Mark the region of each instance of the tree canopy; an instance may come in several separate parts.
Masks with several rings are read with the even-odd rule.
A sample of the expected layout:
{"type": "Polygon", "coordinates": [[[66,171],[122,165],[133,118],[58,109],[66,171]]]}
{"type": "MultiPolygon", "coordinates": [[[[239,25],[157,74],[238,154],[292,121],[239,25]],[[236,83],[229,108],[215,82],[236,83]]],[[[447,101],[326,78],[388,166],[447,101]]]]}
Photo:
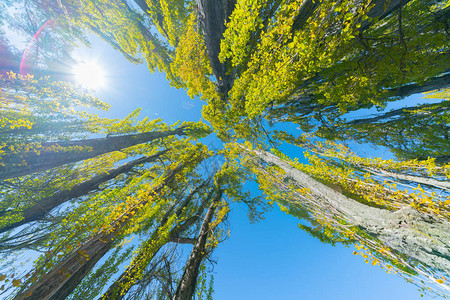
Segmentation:
{"type": "MultiPolygon", "coordinates": [[[[258,220],[275,202],[282,211],[299,219],[299,228],[324,243],[353,245],[365,261],[406,278],[424,292],[450,298],[450,222],[449,64],[449,1],[436,0],[315,1],[151,0],[78,1],[10,0],[16,9],[3,14],[15,30],[32,35],[52,23],[48,42],[35,59],[36,77],[31,69],[18,74],[11,68],[0,77],[0,239],[2,296],[14,299],[213,299],[213,278],[208,279],[206,266],[214,249],[229,236],[227,219],[230,202],[245,206],[252,221],[258,220]],[[168,124],[159,119],[151,120],[137,109],[121,120],[97,115],[95,110],[107,110],[109,105],[72,83],[59,81],[56,72],[41,78],[54,62],[67,58],[77,43],[86,43],[88,34],[97,35],[132,63],[146,62],[149,70],[163,72],[172,86],[185,89],[190,98],[198,97],[205,102],[202,111],[203,121],[168,124]],[[389,150],[393,158],[366,156],[351,148],[357,143],[389,150]],[[219,149],[210,149],[202,140],[213,132],[224,145],[219,149]],[[262,196],[246,190],[248,182],[257,182],[262,196]],[[409,96],[424,93],[421,103],[408,103],[409,96]],[[283,153],[283,145],[295,146],[299,154],[283,153]],[[26,254],[31,260],[18,264],[9,262],[26,254]],[[13,20],[18,15],[28,17],[25,24],[13,20]],[[181,255],[180,249],[189,249],[189,257],[181,255]]],[[[0,30],[0,46],[15,55],[0,30]]],[[[21,62],[26,61],[27,48],[21,62]]]]}

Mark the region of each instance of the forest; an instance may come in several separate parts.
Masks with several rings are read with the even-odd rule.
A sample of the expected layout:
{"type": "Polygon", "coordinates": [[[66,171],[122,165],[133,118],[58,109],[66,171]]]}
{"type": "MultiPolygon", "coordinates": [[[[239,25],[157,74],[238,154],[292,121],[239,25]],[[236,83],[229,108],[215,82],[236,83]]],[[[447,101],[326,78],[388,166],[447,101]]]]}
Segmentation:
{"type": "MultiPolygon", "coordinates": [[[[276,237],[289,232],[279,258],[309,249],[340,249],[334,260],[353,259],[370,274],[390,273],[382,282],[393,282],[386,299],[450,299],[450,0],[19,0],[0,0],[0,299],[174,299],[378,299],[369,292],[328,296],[307,296],[309,282],[291,275],[287,284],[297,287],[295,294],[286,295],[281,284],[265,283],[265,275],[273,281],[289,268],[259,254],[269,255],[276,237]],[[243,223],[252,225],[248,240],[260,234],[266,238],[258,247],[243,242],[235,248],[228,247],[243,223]],[[251,282],[237,260],[247,251],[255,257],[251,282]],[[233,277],[223,277],[221,257],[226,254],[237,263],[229,266],[233,277]],[[81,50],[98,51],[98,64],[79,54],[81,50]],[[273,218],[281,225],[271,225],[275,236],[258,226],[273,218]],[[414,296],[393,297],[397,285],[401,294],[404,283],[414,296]],[[248,294],[238,293],[234,278],[246,285],[248,294]],[[282,227],[285,219],[294,224],[294,231],[282,227]],[[264,284],[276,297],[264,292],[264,284]],[[108,68],[100,65],[109,59],[108,68]]],[[[314,266],[319,256],[296,254],[300,268],[314,266]]],[[[314,289],[337,290],[337,284],[319,277],[314,289]]],[[[335,274],[355,286],[346,265],[335,274]]]]}

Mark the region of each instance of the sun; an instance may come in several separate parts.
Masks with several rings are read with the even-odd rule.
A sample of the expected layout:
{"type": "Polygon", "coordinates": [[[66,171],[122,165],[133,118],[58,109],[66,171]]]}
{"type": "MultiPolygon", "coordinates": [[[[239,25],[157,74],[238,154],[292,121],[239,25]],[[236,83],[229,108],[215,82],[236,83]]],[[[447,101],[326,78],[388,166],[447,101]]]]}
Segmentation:
{"type": "Polygon", "coordinates": [[[80,63],[79,63],[73,67],[73,72],[76,82],[82,86],[86,88],[95,90],[100,88],[104,86],[105,82],[105,75],[103,70],[96,62],[92,61],[85,61],[80,63]]]}

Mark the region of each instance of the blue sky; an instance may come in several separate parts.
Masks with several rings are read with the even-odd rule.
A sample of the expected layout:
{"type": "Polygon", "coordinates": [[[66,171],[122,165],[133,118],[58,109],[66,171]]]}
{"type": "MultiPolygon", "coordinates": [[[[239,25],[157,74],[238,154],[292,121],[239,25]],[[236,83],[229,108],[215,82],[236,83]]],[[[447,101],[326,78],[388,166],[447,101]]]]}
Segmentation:
{"type": "MultiPolygon", "coordinates": [[[[350,247],[324,245],[298,228],[298,220],[279,211],[276,206],[260,223],[251,224],[247,218],[245,208],[232,203],[230,217],[231,236],[215,250],[213,256],[219,263],[214,266],[215,286],[215,299],[221,300],[236,299],[281,299],[285,300],[294,299],[347,299],[394,299],[398,300],[431,299],[431,297],[422,297],[415,286],[392,274],[388,274],[379,267],[364,263],[363,257],[352,255],[354,248],[350,247]]],[[[107,72],[107,85],[96,93],[101,99],[113,106],[106,115],[110,117],[123,117],[138,107],[143,107],[142,115],[152,118],[161,118],[169,124],[179,120],[196,121],[200,119],[202,103],[199,99],[190,99],[184,91],[170,87],[163,74],[151,74],[144,64],[136,65],[130,63],[105,43],[93,37],[91,49],[81,48],[77,51],[80,58],[96,60],[107,72]]],[[[212,146],[220,147],[221,142],[211,136],[205,141],[212,146]]],[[[286,148],[289,155],[302,156],[292,148],[286,148]]],[[[252,187],[252,191],[256,193],[256,188],[252,187]]]]}

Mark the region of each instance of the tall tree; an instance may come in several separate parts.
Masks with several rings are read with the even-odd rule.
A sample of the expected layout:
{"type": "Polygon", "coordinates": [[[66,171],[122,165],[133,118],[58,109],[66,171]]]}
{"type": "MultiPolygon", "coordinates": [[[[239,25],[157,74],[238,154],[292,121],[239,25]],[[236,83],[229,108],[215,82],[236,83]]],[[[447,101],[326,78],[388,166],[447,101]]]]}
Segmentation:
{"type": "Polygon", "coordinates": [[[210,205],[204,219],[199,233],[190,256],[187,262],[181,279],[174,296],[174,299],[187,300],[193,297],[196,286],[200,265],[203,259],[208,253],[206,244],[208,236],[214,228],[212,221],[214,214],[222,195],[222,191],[219,191],[210,205]]]}
{"type": "Polygon", "coordinates": [[[210,192],[206,193],[205,197],[201,202],[195,215],[186,217],[180,219],[182,213],[186,211],[193,200],[197,193],[201,192],[201,190],[210,185],[212,177],[209,178],[196,187],[186,196],[184,200],[174,204],[165,214],[159,223],[157,228],[146,242],[142,246],[138,254],[133,259],[130,265],[108,289],[101,298],[110,299],[120,299],[125,296],[127,292],[142,275],[146,267],[156,256],[159,250],[168,242],[173,241],[177,242],[183,233],[199,219],[214,194],[210,192]],[[176,225],[168,231],[171,225],[170,223],[174,222],[174,217],[176,225]]]}
{"type": "MultiPolygon", "coordinates": [[[[169,150],[164,150],[154,155],[146,157],[142,157],[122,165],[121,166],[101,174],[93,177],[74,186],[68,190],[59,191],[52,195],[39,200],[35,205],[24,209],[21,213],[23,218],[5,226],[0,229],[0,233],[10,230],[27,223],[41,219],[53,209],[58,206],[70,200],[84,196],[99,188],[100,185],[120,175],[131,171],[135,166],[155,161],[156,159],[169,150]]],[[[3,210],[0,214],[0,218],[4,216],[7,213],[3,210]]]]}
{"type": "MultiPolygon", "coordinates": [[[[443,176],[448,178],[448,166],[444,170],[430,162],[421,164],[415,161],[395,163],[378,159],[372,161],[354,156],[346,156],[343,151],[320,144],[313,150],[329,160],[315,156],[310,156],[311,165],[301,164],[291,160],[279,152],[275,155],[261,150],[252,150],[237,146],[244,155],[244,162],[256,175],[261,189],[265,191],[270,199],[279,203],[282,209],[311,223],[312,228],[305,225],[299,226],[323,241],[333,243],[339,242],[352,243],[369,252],[373,265],[380,264],[388,270],[394,268],[406,277],[420,277],[415,281],[420,287],[434,289],[438,293],[444,293],[446,284],[442,278],[449,274],[448,245],[449,238],[447,234],[449,226],[448,190],[439,183],[430,180],[427,186],[435,189],[422,188],[417,179],[426,180],[425,177],[414,176],[406,177],[406,170],[415,170],[419,172],[442,170],[443,176]],[[374,170],[390,169],[390,174],[383,174],[374,170]],[[413,190],[409,192],[395,186],[404,185],[413,190]]],[[[362,253],[363,257],[368,258],[368,253],[362,253]]]]}
{"type": "Polygon", "coordinates": [[[161,132],[146,132],[137,134],[117,136],[97,139],[90,139],[78,141],[46,142],[40,143],[37,154],[35,150],[21,153],[15,153],[11,151],[4,151],[2,158],[3,165],[0,170],[0,179],[2,180],[25,175],[63,165],[69,163],[85,160],[91,158],[107,153],[120,150],[140,144],[177,134],[184,135],[184,127],[161,132]]]}
{"type": "MultiPolygon", "coordinates": [[[[115,246],[120,239],[154,222],[155,217],[149,217],[144,226],[136,225],[133,217],[143,210],[151,216],[158,213],[160,203],[151,201],[152,194],[174,189],[170,184],[176,175],[178,181],[184,177],[178,174],[181,167],[185,168],[187,173],[210,153],[201,146],[194,146],[192,141],[209,134],[209,128],[203,123],[184,123],[177,129],[155,120],[151,121],[146,118],[137,122],[138,110],[121,120],[111,120],[71,109],[78,104],[92,104],[102,108],[107,106],[97,99],[63,84],[9,73],[7,78],[2,78],[3,118],[3,129],[0,134],[2,146],[2,161],[9,173],[15,166],[7,164],[9,158],[29,155],[47,166],[22,173],[14,173],[15,178],[7,179],[2,182],[2,211],[1,222],[3,231],[10,230],[1,239],[1,250],[7,257],[30,249],[47,252],[36,263],[36,268],[32,275],[13,280],[13,287],[17,287],[17,282],[22,281],[31,286],[33,297],[64,297],[70,294],[101,258],[115,246]],[[75,160],[70,159],[73,148],[87,143],[95,155],[75,156],[75,160]],[[34,223],[18,232],[12,229],[18,226],[39,219],[39,223],[34,223]],[[79,265],[79,259],[88,255],[92,258],[85,264],[79,265]],[[106,138],[91,139],[90,134],[108,134],[106,138]],[[134,158],[122,165],[114,167],[120,160],[134,158]],[[147,168],[141,168],[136,172],[129,171],[144,163],[147,168]],[[54,150],[65,146],[70,151],[60,152],[54,150]],[[176,165],[173,160],[181,165],[175,171],[170,169],[176,165]],[[183,140],[175,138],[176,134],[187,136],[183,140]],[[52,278],[41,276],[48,272],[52,278]],[[60,92],[67,87],[66,95],[60,92]],[[63,208],[55,211],[63,202],[63,208]],[[48,287],[48,281],[56,284],[48,287]],[[20,199],[25,194],[27,201],[20,199]],[[60,273],[68,268],[70,272],[60,273]]],[[[33,168],[33,158],[27,164],[33,168]]],[[[29,297],[27,292],[18,297],[29,297]]]]}
{"type": "MultiPolygon", "coordinates": [[[[314,153],[308,155],[311,165],[301,165],[278,153],[274,155],[261,150],[227,148],[222,153],[229,157],[235,152],[246,157],[247,173],[230,160],[215,179],[226,177],[226,183],[214,180],[214,196],[242,197],[241,174],[254,173],[268,197],[277,199],[282,209],[310,221],[312,228],[302,224],[303,229],[325,242],[355,243],[373,263],[396,269],[406,276],[423,275],[439,286],[446,282],[438,276],[450,273],[448,234],[448,164],[437,164],[435,159],[397,162],[363,158],[333,143],[321,143],[280,133],[273,135],[265,129],[264,123],[296,122],[302,131],[316,131],[324,137],[333,137],[339,124],[356,130],[350,134],[357,140],[378,142],[377,134],[382,125],[373,123],[396,114],[389,112],[375,120],[344,121],[345,113],[371,107],[381,108],[388,103],[411,94],[448,87],[448,7],[444,1],[393,0],[357,1],[197,1],[124,1],[83,1],[61,1],[46,8],[46,13],[60,23],[94,32],[135,63],[142,54],[151,70],[165,71],[173,86],[187,88],[189,96],[200,95],[207,103],[202,113],[223,140],[243,138],[259,145],[264,143],[266,137],[292,142],[314,153]],[[396,184],[415,190],[400,191],[396,184]],[[161,35],[153,33],[155,26],[161,35]]],[[[109,171],[118,161],[138,155],[150,156],[160,149],[159,138],[150,143],[143,138],[160,134],[170,141],[163,159],[124,179],[114,179],[105,190],[84,196],[88,201],[77,199],[59,214],[53,229],[42,229],[47,235],[36,249],[48,252],[39,258],[32,276],[19,278],[25,282],[16,297],[65,297],[77,289],[81,297],[90,298],[108,283],[106,278],[131,256],[131,247],[124,246],[128,237],[139,236],[142,240],[138,253],[124,272],[107,290],[105,297],[122,297],[142,281],[144,274],[153,274],[161,265],[156,259],[161,248],[173,240],[193,242],[194,248],[179,281],[172,279],[166,281],[177,285],[176,291],[168,290],[164,297],[186,299],[193,296],[201,262],[216,241],[209,231],[215,227],[213,193],[204,189],[193,164],[186,163],[194,156],[200,160],[212,154],[202,146],[194,147],[189,140],[177,140],[172,134],[187,134],[194,139],[209,131],[200,123],[175,128],[145,121],[136,127],[124,121],[110,121],[81,113],[64,116],[71,104],[65,105],[63,110],[53,108],[60,100],[42,106],[43,101],[32,101],[32,108],[21,109],[25,100],[5,81],[7,99],[13,99],[1,124],[4,128],[2,160],[17,168],[25,168],[23,161],[36,169],[5,175],[4,185],[13,190],[23,179],[28,185],[32,179],[47,180],[50,173],[59,174],[68,170],[83,170],[76,184],[65,186],[68,191],[101,175],[83,164],[109,156],[109,171]],[[53,157],[57,164],[44,166],[38,159],[53,157]],[[92,139],[94,132],[109,135],[105,138],[92,139]],[[118,149],[126,153],[125,157],[113,157],[118,149]],[[81,151],[55,152],[56,147],[81,151]],[[171,173],[177,162],[185,168],[171,173]],[[87,291],[86,286],[92,283],[98,291],[87,291]],[[203,224],[198,222],[209,204],[203,224]],[[23,145],[12,140],[16,132],[23,145]],[[108,261],[99,267],[97,262],[104,257],[108,261]],[[64,124],[61,131],[56,130],[58,122],[64,124]],[[8,176],[25,176],[11,180],[8,176]]],[[[429,149],[421,149],[427,141],[415,133],[407,132],[406,138],[420,144],[412,157],[426,159],[432,151],[435,158],[446,155],[446,102],[405,109],[391,126],[392,138],[398,145],[405,142],[402,135],[413,122],[409,117],[413,109],[419,125],[440,130],[444,135],[444,142],[429,149]]],[[[24,84],[20,87],[35,100],[44,99],[24,84]]],[[[50,184],[47,191],[60,191],[59,186],[50,184]]],[[[219,210],[216,221],[227,212],[219,210]]],[[[172,274],[169,265],[163,274],[172,274]]],[[[44,192],[37,199],[48,199],[44,192]]],[[[15,277],[12,286],[21,283],[15,277]]]]}
{"type": "Polygon", "coordinates": [[[203,111],[204,117],[209,120],[217,132],[235,134],[248,137],[252,131],[248,129],[265,117],[269,122],[292,121],[298,123],[303,130],[311,130],[319,126],[325,127],[334,124],[336,118],[347,112],[375,106],[381,107],[386,103],[415,92],[421,92],[447,86],[449,82],[445,74],[448,63],[446,26],[448,10],[442,2],[438,1],[424,3],[420,1],[380,1],[368,3],[344,3],[304,1],[289,2],[277,1],[262,1],[255,3],[224,1],[215,6],[210,1],[200,1],[197,10],[192,12],[191,18],[199,21],[189,21],[175,53],[180,57],[180,63],[175,59],[174,70],[178,69],[190,95],[202,95],[208,104],[203,111]],[[216,83],[210,80],[210,74],[216,75],[216,83]],[[189,63],[181,64],[181,58],[189,63]]]}
{"type": "Polygon", "coordinates": [[[450,160],[449,145],[449,133],[450,129],[448,125],[449,115],[449,88],[435,91],[426,94],[424,98],[431,99],[432,103],[421,104],[397,109],[383,113],[379,113],[374,116],[339,122],[333,126],[318,130],[322,136],[331,139],[337,138],[343,140],[349,140],[353,139],[359,141],[387,147],[400,159],[414,159],[425,160],[430,157],[435,158],[437,163],[448,163],[450,160]]]}
{"type": "Polygon", "coordinates": [[[191,191],[183,201],[178,201],[176,210],[172,206],[166,213],[151,236],[142,246],[139,252],[133,259],[130,265],[126,270],[107,290],[101,297],[107,299],[122,299],[133,286],[139,283],[142,278],[147,267],[154,268],[153,261],[164,244],[169,241],[177,243],[185,242],[194,244],[191,257],[186,264],[184,273],[178,283],[177,291],[170,291],[168,299],[181,299],[186,297],[191,298],[193,292],[196,288],[197,278],[202,260],[210,254],[220,241],[223,233],[218,227],[225,219],[229,210],[227,201],[243,201],[248,195],[241,192],[242,187],[234,168],[224,164],[217,173],[212,175],[191,191]],[[198,238],[186,238],[181,235],[191,226],[200,220],[205,208],[207,211],[199,230],[190,234],[196,234],[198,238]],[[194,210],[188,208],[194,201],[193,197],[203,189],[205,190],[194,210]],[[169,223],[175,221],[175,226],[169,223]],[[215,214],[215,221],[211,220],[215,214]]]}
{"type": "Polygon", "coordinates": [[[50,272],[45,275],[23,292],[17,295],[14,299],[61,299],[67,297],[93,267],[113,246],[113,239],[124,226],[127,225],[128,221],[135,213],[139,211],[139,207],[145,206],[150,200],[153,194],[158,194],[170,180],[172,180],[179,171],[181,166],[178,166],[167,175],[160,184],[156,186],[145,194],[143,198],[132,206],[124,213],[117,218],[106,228],[97,234],[77,249],[70,253],[68,257],[53,268],[50,272]]]}
{"type": "MultiPolygon", "coordinates": [[[[354,5],[349,3],[336,4],[329,2],[324,2],[319,5],[320,9],[312,9],[303,15],[297,13],[307,5],[300,1],[290,6],[282,3],[264,32],[262,31],[259,43],[260,47],[253,52],[247,69],[235,81],[230,99],[233,109],[251,117],[255,117],[271,106],[283,108],[285,101],[293,99],[305,100],[303,106],[308,104],[308,100],[315,104],[336,105],[338,112],[351,110],[354,104],[356,109],[366,105],[377,105],[385,101],[379,98],[383,96],[385,88],[397,88],[412,82],[422,82],[444,72],[447,64],[440,60],[445,58],[445,30],[435,31],[430,28],[434,25],[439,26],[433,17],[433,13],[427,12],[428,6],[415,1],[392,3],[383,15],[389,15],[381,21],[373,22],[368,28],[363,30],[361,20],[369,18],[381,18],[379,14],[371,15],[375,11],[381,12],[379,8],[384,4],[382,0],[373,7],[361,5],[351,9],[347,5],[354,5]],[[371,36],[376,42],[367,49],[360,45],[357,38],[362,34],[371,36]],[[421,63],[438,66],[430,70],[433,74],[424,74],[416,61],[418,56],[422,57],[421,63]],[[405,47],[410,50],[414,43],[427,48],[429,52],[416,52],[411,50],[404,55],[405,47]],[[387,70],[387,60],[400,66],[395,71],[387,70]],[[299,28],[294,22],[296,15],[306,19],[299,28]],[[415,24],[421,20],[431,26],[426,29],[415,24]],[[406,24],[405,16],[411,16],[412,24],[406,24]],[[442,44],[426,43],[427,38],[442,44]],[[383,44],[383,38],[396,43],[383,44]],[[422,39],[414,39],[419,30],[422,39]],[[388,48],[392,56],[383,55],[387,49],[388,48]],[[343,18],[330,17],[334,13],[343,18]],[[270,81],[275,76],[279,77],[277,81],[270,81]],[[408,71],[402,69],[408,65],[408,71]]],[[[249,34],[243,37],[240,30],[244,23],[239,19],[241,13],[250,20],[257,20],[256,24],[250,21],[250,32],[264,26],[263,19],[245,3],[234,10],[238,17],[233,24],[233,15],[230,21],[229,33],[225,34],[222,56],[235,59],[234,65],[246,64],[245,58],[249,51],[241,50],[250,38],[249,34]]]]}
{"type": "MultiPolygon", "coordinates": [[[[108,107],[99,100],[64,83],[54,82],[44,79],[35,80],[31,77],[23,76],[10,73],[8,78],[0,78],[1,88],[0,96],[5,100],[0,108],[4,113],[1,119],[2,130],[1,135],[1,153],[0,180],[21,176],[94,157],[174,135],[186,135],[190,131],[189,126],[194,123],[186,123],[175,130],[163,124],[158,124],[158,120],[150,121],[146,118],[132,125],[138,115],[138,110],[122,120],[111,120],[82,112],[77,112],[74,108],[78,105],[92,106],[100,108],[108,107]],[[107,133],[107,138],[85,139],[86,136],[94,133],[107,133]],[[70,141],[71,137],[84,139],[70,141]],[[18,143],[19,138],[23,143],[18,143]]],[[[192,127],[192,132],[197,131],[192,127]]]]}
{"type": "Polygon", "coordinates": [[[59,257],[45,256],[34,272],[28,283],[37,281],[27,289],[17,295],[18,299],[26,298],[39,299],[47,297],[51,299],[60,299],[69,295],[102,257],[124,238],[137,231],[143,231],[142,226],[154,221],[156,216],[161,212],[161,207],[164,203],[159,198],[165,193],[171,193],[172,186],[176,186],[184,176],[189,176],[189,172],[209,154],[202,145],[190,146],[185,145],[185,150],[172,154],[172,157],[178,157],[179,161],[164,167],[157,167],[158,172],[166,171],[156,178],[148,178],[149,174],[138,177],[126,185],[119,187],[114,191],[109,191],[108,207],[102,208],[103,212],[96,211],[95,202],[89,203],[83,207],[76,208],[86,211],[84,215],[74,214],[78,219],[77,223],[83,226],[87,231],[82,237],[76,228],[78,224],[71,224],[70,217],[60,230],[54,230],[54,236],[62,242],[51,247],[49,254],[54,251],[65,253],[59,257]],[[79,244],[67,240],[67,227],[73,227],[79,244]],[[104,215],[96,221],[97,225],[83,223],[94,214],[104,215]],[[118,202],[111,198],[111,192],[116,194],[118,202]],[[127,195],[128,199],[120,199],[127,195]],[[67,248],[68,243],[73,246],[67,248]],[[67,247],[65,251],[61,246],[67,247]]]}

